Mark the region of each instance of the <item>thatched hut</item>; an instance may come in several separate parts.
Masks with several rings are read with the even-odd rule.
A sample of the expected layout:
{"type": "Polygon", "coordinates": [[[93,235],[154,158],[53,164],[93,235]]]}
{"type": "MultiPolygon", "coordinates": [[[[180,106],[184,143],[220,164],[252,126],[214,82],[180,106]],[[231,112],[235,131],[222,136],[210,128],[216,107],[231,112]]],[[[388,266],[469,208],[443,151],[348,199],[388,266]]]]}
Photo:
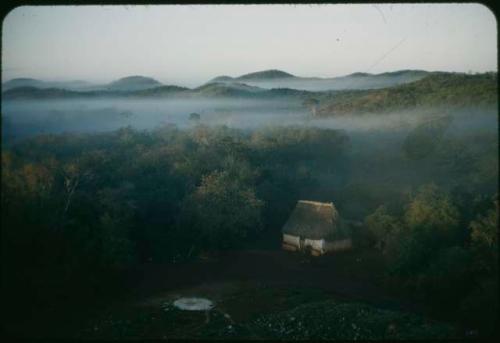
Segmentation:
{"type": "Polygon", "coordinates": [[[306,251],[310,250],[311,254],[317,256],[325,254],[325,253],[351,249],[352,243],[347,224],[341,219],[333,203],[325,203],[312,201],[300,200],[282,229],[283,237],[282,247],[286,250],[293,251],[306,251]]]}

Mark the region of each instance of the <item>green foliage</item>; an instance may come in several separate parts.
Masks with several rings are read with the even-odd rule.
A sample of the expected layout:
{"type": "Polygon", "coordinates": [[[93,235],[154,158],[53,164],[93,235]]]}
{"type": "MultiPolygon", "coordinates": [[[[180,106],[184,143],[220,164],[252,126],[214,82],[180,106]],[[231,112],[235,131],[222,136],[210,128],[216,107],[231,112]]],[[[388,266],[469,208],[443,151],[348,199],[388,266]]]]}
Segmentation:
{"type": "Polygon", "coordinates": [[[210,249],[225,249],[236,246],[249,236],[254,235],[260,231],[262,227],[261,216],[260,212],[263,202],[256,198],[254,190],[239,179],[227,171],[220,172],[216,171],[202,178],[201,184],[187,200],[183,208],[187,228],[199,233],[198,239],[194,243],[210,249]]]}
{"type": "Polygon", "coordinates": [[[317,107],[319,106],[320,102],[318,99],[310,97],[308,97],[302,102],[303,106],[309,109],[310,109],[312,115],[315,116],[316,116],[317,112],[317,107]]]}
{"type": "Polygon", "coordinates": [[[387,111],[407,110],[412,108],[437,106],[450,107],[459,107],[476,106],[496,104],[498,99],[497,73],[487,73],[471,75],[455,73],[447,73],[437,72],[429,75],[417,81],[405,84],[387,88],[371,90],[343,91],[333,94],[322,102],[323,106],[318,111],[318,115],[323,116],[342,115],[356,113],[379,113],[387,111]]]}
{"type": "Polygon", "coordinates": [[[491,275],[497,274],[498,270],[498,212],[499,208],[497,199],[495,199],[493,208],[489,209],[485,215],[479,215],[478,218],[470,223],[471,235],[471,243],[473,251],[477,257],[476,261],[477,265],[477,269],[491,275]]]}
{"type": "Polygon", "coordinates": [[[470,263],[472,271],[468,276],[472,275],[475,282],[475,287],[462,299],[461,303],[460,312],[462,321],[467,326],[479,329],[482,337],[487,337],[498,336],[498,321],[499,319],[498,296],[498,197],[496,194],[493,199],[492,206],[483,214],[478,215],[477,218],[470,223],[471,243],[470,253],[473,259],[470,263]]]}
{"type": "MultiPolygon", "coordinates": [[[[376,237],[382,236],[386,241],[391,273],[399,277],[400,281],[411,291],[414,297],[430,305],[435,310],[440,312],[447,311],[469,329],[479,330],[480,337],[489,337],[496,334],[495,322],[498,318],[497,294],[498,282],[498,202],[494,196],[494,206],[484,210],[479,199],[467,201],[470,213],[481,213],[469,225],[468,236],[464,234],[462,216],[470,217],[469,213],[460,213],[451,195],[433,184],[428,184],[421,187],[408,205],[400,224],[398,218],[387,215],[387,211],[383,205],[365,219],[365,229],[376,237]]],[[[462,204],[460,208],[464,209],[466,205],[462,204]]]]}
{"type": "Polygon", "coordinates": [[[364,224],[368,234],[367,240],[379,249],[385,251],[387,245],[390,244],[390,240],[398,233],[402,225],[398,220],[398,219],[388,213],[386,207],[382,205],[376,209],[373,213],[366,217],[364,224]]]}
{"type": "Polygon", "coordinates": [[[398,274],[408,276],[413,276],[428,268],[430,263],[440,250],[460,243],[459,240],[459,213],[457,209],[450,199],[449,195],[442,191],[434,184],[428,184],[422,186],[415,197],[409,204],[404,215],[404,220],[405,226],[397,235],[399,239],[393,239],[389,248],[394,255],[394,262],[393,269],[398,274]]]}
{"type": "Polygon", "coordinates": [[[436,235],[440,232],[446,233],[451,232],[456,229],[459,221],[459,214],[457,209],[454,205],[449,195],[443,192],[434,184],[429,184],[421,187],[415,197],[409,205],[405,214],[405,220],[410,230],[429,229],[435,230],[436,235]]]}
{"type": "Polygon", "coordinates": [[[408,158],[415,159],[420,159],[426,157],[434,151],[452,120],[448,115],[443,117],[439,117],[428,121],[420,125],[409,133],[403,144],[403,150],[408,158]]]}
{"type": "Polygon", "coordinates": [[[134,210],[134,206],[130,201],[122,201],[127,198],[127,193],[130,189],[131,185],[124,185],[117,189],[104,189],[98,192],[100,206],[103,211],[99,218],[97,227],[99,231],[97,234],[99,254],[101,260],[101,264],[106,267],[124,267],[129,266],[134,259],[134,247],[130,235],[132,228],[132,223],[134,210]]]}

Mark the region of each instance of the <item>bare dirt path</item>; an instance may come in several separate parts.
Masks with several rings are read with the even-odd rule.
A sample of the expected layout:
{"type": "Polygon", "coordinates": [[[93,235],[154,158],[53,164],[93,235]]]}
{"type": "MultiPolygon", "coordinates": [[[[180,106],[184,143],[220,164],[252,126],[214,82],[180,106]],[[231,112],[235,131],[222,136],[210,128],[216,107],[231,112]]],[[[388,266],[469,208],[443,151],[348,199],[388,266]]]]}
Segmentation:
{"type": "Polygon", "coordinates": [[[321,289],[333,294],[338,298],[361,301],[385,308],[415,312],[421,312],[422,308],[397,296],[383,283],[384,261],[378,253],[372,251],[360,252],[348,252],[340,254],[315,258],[278,250],[247,250],[227,253],[215,258],[193,262],[179,264],[143,266],[141,270],[134,274],[132,278],[139,281],[133,288],[138,299],[146,299],[150,297],[188,288],[237,282],[265,284],[271,286],[295,286],[321,289]]]}
{"type": "Polygon", "coordinates": [[[367,303],[380,308],[425,314],[423,309],[407,300],[384,283],[385,261],[377,251],[354,251],[316,258],[275,249],[273,250],[248,250],[228,252],[209,258],[174,264],[149,264],[138,266],[136,270],[130,273],[124,286],[125,291],[100,301],[59,315],[47,316],[46,320],[37,317],[30,336],[63,338],[69,337],[92,324],[95,319],[112,314],[119,314],[158,311],[164,303],[186,296],[199,296],[206,297],[216,302],[218,308],[229,314],[238,322],[245,321],[255,314],[260,314],[275,310],[287,310],[294,303],[290,296],[294,289],[303,289],[308,294],[304,301],[314,301],[316,291],[325,292],[334,299],[367,303]],[[240,299],[244,297],[252,299],[240,299]]]}

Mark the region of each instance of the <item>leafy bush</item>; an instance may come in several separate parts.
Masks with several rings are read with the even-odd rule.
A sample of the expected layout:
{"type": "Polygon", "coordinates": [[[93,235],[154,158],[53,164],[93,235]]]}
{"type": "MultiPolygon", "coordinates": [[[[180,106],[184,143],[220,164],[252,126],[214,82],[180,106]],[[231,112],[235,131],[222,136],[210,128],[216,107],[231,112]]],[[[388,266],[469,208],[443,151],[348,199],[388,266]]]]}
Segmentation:
{"type": "Polygon", "coordinates": [[[395,225],[397,219],[388,215],[382,206],[365,219],[365,225],[374,232],[390,238],[387,248],[390,258],[391,272],[401,278],[403,284],[411,289],[414,296],[428,304],[436,311],[448,313],[460,320],[465,328],[479,330],[480,337],[490,337],[498,333],[494,323],[498,316],[497,296],[498,278],[498,240],[497,236],[498,220],[498,203],[495,196],[494,205],[470,223],[470,237],[463,237],[461,233],[463,222],[457,208],[452,200],[451,196],[431,183],[421,187],[416,195],[407,207],[402,225],[395,225]],[[387,230],[388,226],[394,229],[387,230]]]}
{"type": "Polygon", "coordinates": [[[261,216],[260,212],[263,205],[262,201],[256,198],[254,190],[226,171],[217,172],[204,176],[200,185],[191,196],[189,196],[184,205],[183,225],[186,229],[193,230],[199,234],[193,244],[210,249],[225,249],[239,245],[240,241],[259,232],[262,227],[261,216]]]}
{"type": "Polygon", "coordinates": [[[401,228],[402,224],[394,217],[387,213],[386,207],[382,205],[383,206],[378,207],[374,212],[365,218],[365,227],[367,231],[368,235],[367,239],[371,244],[375,246],[382,251],[385,251],[387,245],[389,241],[401,228]]]}

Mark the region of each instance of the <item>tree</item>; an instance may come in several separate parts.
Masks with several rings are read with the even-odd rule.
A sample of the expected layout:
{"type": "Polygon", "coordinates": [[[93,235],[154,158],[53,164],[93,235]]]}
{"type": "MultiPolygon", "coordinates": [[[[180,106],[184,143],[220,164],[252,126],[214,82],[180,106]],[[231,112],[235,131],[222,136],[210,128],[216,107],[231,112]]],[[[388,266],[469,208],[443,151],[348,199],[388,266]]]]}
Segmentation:
{"type": "Polygon", "coordinates": [[[450,116],[445,115],[434,119],[428,120],[422,123],[410,132],[403,143],[403,150],[407,157],[411,159],[418,160],[424,158],[434,152],[445,132],[450,125],[452,120],[450,116]]]}
{"type": "Polygon", "coordinates": [[[410,230],[415,230],[428,228],[436,231],[436,234],[440,233],[452,233],[457,227],[459,223],[459,213],[456,207],[452,202],[450,196],[446,193],[442,192],[436,185],[431,183],[420,187],[417,194],[408,207],[405,213],[405,220],[410,230]]]}
{"type": "Polygon", "coordinates": [[[260,231],[262,226],[261,219],[261,209],[264,203],[256,197],[254,189],[233,177],[226,171],[216,171],[203,177],[201,184],[187,200],[184,206],[183,220],[184,228],[200,234],[194,244],[210,249],[226,249],[238,245],[239,241],[260,231]]]}
{"type": "Polygon", "coordinates": [[[189,114],[189,120],[196,122],[200,120],[201,118],[200,114],[194,112],[189,114]]]}
{"type": "Polygon", "coordinates": [[[498,335],[498,321],[499,317],[498,306],[498,212],[499,208],[498,195],[494,195],[493,206],[483,215],[479,215],[476,220],[472,221],[469,226],[471,231],[471,251],[474,257],[473,266],[477,279],[477,287],[466,296],[461,303],[461,310],[464,322],[468,325],[480,329],[480,334],[484,337],[498,335]]]}
{"type": "Polygon", "coordinates": [[[316,116],[317,112],[317,108],[319,104],[319,100],[318,100],[314,98],[308,98],[303,102],[303,106],[304,106],[310,109],[312,116],[316,116]]]}
{"type": "Polygon", "coordinates": [[[396,234],[400,229],[402,225],[396,218],[388,214],[386,206],[380,206],[371,214],[365,218],[365,226],[369,233],[369,239],[372,240],[377,248],[385,252],[388,243],[392,236],[396,234]]]}
{"type": "Polygon", "coordinates": [[[461,243],[459,240],[462,235],[460,235],[459,226],[460,218],[459,213],[448,194],[442,191],[434,184],[428,184],[422,186],[415,197],[410,203],[407,208],[404,216],[405,226],[400,235],[400,242],[394,252],[394,271],[401,275],[415,275],[426,270],[433,259],[439,254],[442,249],[448,248],[461,243]]]}
{"type": "Polygon", "coordinates": [[[498,198],[493,201],[494,206],[484,215],[481,215],[475,220],[470,223],[471,235],[471,246],[476,256],[477,266],[478,270],[490,274],[496,274],[498,269],[498,213],[499,207],[498,198]]]}

